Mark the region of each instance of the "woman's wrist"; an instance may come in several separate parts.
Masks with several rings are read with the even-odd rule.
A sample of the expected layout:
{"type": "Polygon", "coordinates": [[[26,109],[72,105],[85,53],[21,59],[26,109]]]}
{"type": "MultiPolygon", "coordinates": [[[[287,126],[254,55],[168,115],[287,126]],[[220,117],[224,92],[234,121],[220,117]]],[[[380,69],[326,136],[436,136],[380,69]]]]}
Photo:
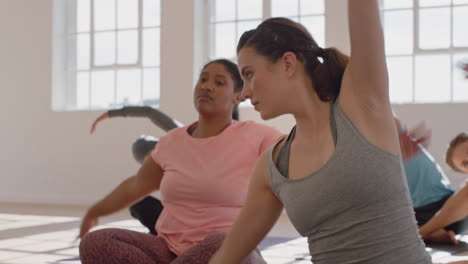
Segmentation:
{"type": "Polygon", "coordinates": [[[97,218],[101,216],[101,214],[99,208],[98,209],[97,205],[93,205],[95,206],[90,207],[87,212],[86,215],[89,217],[93,218],[97,218]]]}

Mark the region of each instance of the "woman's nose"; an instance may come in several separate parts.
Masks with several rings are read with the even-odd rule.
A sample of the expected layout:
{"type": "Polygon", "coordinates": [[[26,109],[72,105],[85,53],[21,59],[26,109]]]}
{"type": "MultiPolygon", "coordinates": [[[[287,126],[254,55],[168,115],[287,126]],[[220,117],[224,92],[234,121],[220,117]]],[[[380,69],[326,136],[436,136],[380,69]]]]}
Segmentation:
{"type": "Polygon", "coordinates": [[[244,86],[242,92],[241,91],[241,96],[242,100],[249,99],[251,95],[251,93],[249,89],[244,86]]]}
{"type": "Polygon", "coordinates": [[[213,92],[213,85],[209,84],[210,83],[206,83],[201,86],[202,90],[206,90],[211,92],[212,90],[213,92]]]}

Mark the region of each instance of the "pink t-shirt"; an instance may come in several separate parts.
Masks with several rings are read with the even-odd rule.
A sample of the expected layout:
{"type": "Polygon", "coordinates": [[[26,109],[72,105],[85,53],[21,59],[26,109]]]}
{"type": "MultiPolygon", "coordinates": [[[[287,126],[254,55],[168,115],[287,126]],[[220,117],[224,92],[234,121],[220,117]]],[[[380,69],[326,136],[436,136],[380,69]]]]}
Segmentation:
{"type": "Polygon", "coordinates": [[[156,224],[156,229],[160,237],[164,239],[173,253],[179,255],[201,241],[208,235],[215,232],[227,232],[231,227],[239,213],[245,201],[250,177],[255,163],[259,156],[284,135],[274,128],[250,121],[242,122],[235,121],[218,135],[207,138],[194,138],[186,132],[190,126],[174,129],[160,139],[151,155],[155,162],[160,165],[164,172],[160,188],[164,208],[156,224]]]}

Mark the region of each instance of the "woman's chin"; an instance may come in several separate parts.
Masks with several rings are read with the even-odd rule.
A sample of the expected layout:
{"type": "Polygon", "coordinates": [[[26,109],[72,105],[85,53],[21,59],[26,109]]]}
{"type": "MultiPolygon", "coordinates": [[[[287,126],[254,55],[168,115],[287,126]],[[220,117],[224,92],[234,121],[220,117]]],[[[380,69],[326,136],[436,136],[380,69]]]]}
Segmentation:
{"type": "Polygon", "coordinates": [[[260,115],[263,120],[267,120],[275,118],[290,113],[282,111],[276,107],[272,106],[267,109],[263,108],[262,109],[258,109],[257,112],[259,112],[260,115]]]}
{"type": "Polygon", "coordinates": [[[273,118],[275,117],[277,116],[275,116],[270,113],[263,111],[257,111],[259,112],[262,119],[264,120],[268,120],[273,118]]]}
{"type": "Polygon", "coordinates": [[[199,113],[207,113],[215,111],[213,110],[213,106],[209,104],[205,103],[201,103],[199,102],[195,104],[195,107],[199,113]]]}
{"type": "Polygon", "coordinates": [[[199,116],[210,117],[216,116],[220,114],[219,108],[218,110],[211,107],[207,107],[199,106],[201,107],[197,108],[197,113],[198,111],[199,116]]]}

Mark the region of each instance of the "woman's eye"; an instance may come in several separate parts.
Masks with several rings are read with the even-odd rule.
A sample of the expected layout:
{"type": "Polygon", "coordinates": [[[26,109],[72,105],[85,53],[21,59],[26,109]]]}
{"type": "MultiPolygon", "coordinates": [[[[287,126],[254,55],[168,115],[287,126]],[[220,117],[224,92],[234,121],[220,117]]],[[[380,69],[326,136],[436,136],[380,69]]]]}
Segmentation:
{"type": "Polygon", "coordinates": [[[224,82],[218,81],[217,80],[216,85],[221,86],[225,85],[224,84],[224,82]]]}

